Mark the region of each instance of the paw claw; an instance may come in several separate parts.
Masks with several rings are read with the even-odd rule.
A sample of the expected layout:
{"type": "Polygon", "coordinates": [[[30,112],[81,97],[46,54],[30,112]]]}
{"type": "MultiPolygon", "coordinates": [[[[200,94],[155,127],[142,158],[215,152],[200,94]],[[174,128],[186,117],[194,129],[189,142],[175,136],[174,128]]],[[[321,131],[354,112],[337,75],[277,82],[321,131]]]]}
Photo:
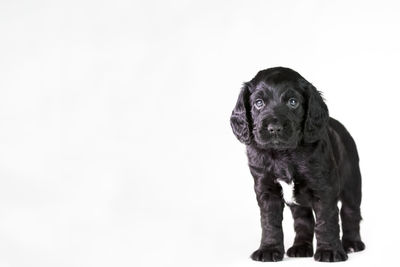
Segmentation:
{"type": "Polygon", "coordinates": [[[287,255],[290,257],[312,257],[313,255],[313,249],[312,245],[308,244],[302,244],[300,245],[294,245],[290,248],[287,251],[287,255]]]}
{"type": "Polygon", "coordinates": [[[273,261],[274,262],[281,261],[283,258],[283,252],[282,252],[276,248],[260,248],[252,253],[251,258],[256,261],[269,262],[273,261]]]}
{"type": "Polygon", "coordinates": [[[333,262],[346,261],[348,258],[347,254],[341,249],[317,249],[315,255],[314,254],[314,258],[316,261],[325,262],[333,262]]]}
{"type": "Polygon", "coordinates": [[[349,253],[361,251],[365,249],[365,245],[362,241],[358,241],[342,240],[343,247],[345,251],[349,253]]]}

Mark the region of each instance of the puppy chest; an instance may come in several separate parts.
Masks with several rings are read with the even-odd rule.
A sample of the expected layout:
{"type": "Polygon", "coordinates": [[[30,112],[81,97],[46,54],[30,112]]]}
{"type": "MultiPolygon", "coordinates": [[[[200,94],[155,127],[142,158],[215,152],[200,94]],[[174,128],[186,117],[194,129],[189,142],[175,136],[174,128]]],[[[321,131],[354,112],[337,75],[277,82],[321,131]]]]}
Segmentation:
{"type": "Polygon", "coordinates": [[[268,176],[273,177],[274,184],[279,184],[281,189],[280,193],[285,203],[289,205],[304,205],[308,206],[309,202],[308,191],[309,191],[307,186],[306,179],[302,174],[297,171],[299,167],[287,157],[278,157],[274,158],[270,157],[268,161],[265,161],[267,173],[268,172],[268,176]]]}
{"type": "Polygon", "coordinates": [[[278,178],[276,181],[279,183],[282,189],[282,191],[281,193],[284,200],[288,205],[298,204],[295,197],[295,185],[293,181],[294,180],[287,181],[289,180],[285,179],[278,178]]]}
{"type": "Polygon", "coordinates": [[[276,178],[274,179],[276,184],[277,182],[281,187],[281,193],[282,197],[286,204],[291,205],[298,204],[296,200],[295,193],[295,184],[293,174],[293,165],[286,161],[281,159],[279,160],[270,160],[271,166],[270,170],[276,178]]]}

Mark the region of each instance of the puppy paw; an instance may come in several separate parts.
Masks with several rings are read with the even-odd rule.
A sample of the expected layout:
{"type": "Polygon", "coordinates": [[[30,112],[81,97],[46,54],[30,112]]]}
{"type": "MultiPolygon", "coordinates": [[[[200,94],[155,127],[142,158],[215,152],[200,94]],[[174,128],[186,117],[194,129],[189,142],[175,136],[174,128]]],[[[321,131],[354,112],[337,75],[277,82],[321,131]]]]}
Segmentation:
{"type": "Polygon", "coordinates": [[[312,257],[313,255],[313,249],[312,245],[308,244],[301,244],[297,245],[294,245],[287,250],[287,255],[290,257],[312,257]]]}
{"type": "Polygon", "coordinates": [[[252,259],[256,261],[269,262],[275,262],[283,260],[284,253],[276,248],[273,248],[263,247],[253,252],[251,256],[250,255],[251,259],[252,259]]]}
{"type": "Polygon", "coordinates": [[[365,249],[365,245],[360,239],[360,241],[342,240],[342,244],[345,251],[348,252],[348,253],[361,251],[365,249]]]}
{"type": "Polygon", "coordinates": [[[317,249],[315,255],[314,253],[314,258],[316,261],[325,262],[334,262],[345,261],[349,258],[343,249],[324,249],[320,248],[322,249],[317,249]]]}

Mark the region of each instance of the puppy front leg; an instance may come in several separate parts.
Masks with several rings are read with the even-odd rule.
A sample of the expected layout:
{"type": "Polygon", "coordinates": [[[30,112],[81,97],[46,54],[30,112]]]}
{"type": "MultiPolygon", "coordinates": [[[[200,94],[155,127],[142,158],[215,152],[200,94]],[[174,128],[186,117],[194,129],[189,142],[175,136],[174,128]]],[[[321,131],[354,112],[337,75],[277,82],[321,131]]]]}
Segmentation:
{"type": "Polygon", "coordinates": [[[256,261],[282,261],[284,253],[283,236],[282,224],[283,214],[283,210],[284,204],[281,197],[276,196],[272,194],[262,193],[257,193],[257,198],[258,204],[260,208],[261,218],[262,234],[261,243],[259,249],[252,253],[251,258],[256,261]]]}
{"type": "Polygon", "coordinates": [[[345,261],[348,257],[342,246],[339,236],[338,209],[337,204],[337,200],[332,198],[331,196],[325,196],[320,198],[313,201],[313,208],[316,216],[316,220],[315,231],[317,242],[317,249],[314,255],[314,259],[317,261],[326,262],[332,262],[345,261]]]}

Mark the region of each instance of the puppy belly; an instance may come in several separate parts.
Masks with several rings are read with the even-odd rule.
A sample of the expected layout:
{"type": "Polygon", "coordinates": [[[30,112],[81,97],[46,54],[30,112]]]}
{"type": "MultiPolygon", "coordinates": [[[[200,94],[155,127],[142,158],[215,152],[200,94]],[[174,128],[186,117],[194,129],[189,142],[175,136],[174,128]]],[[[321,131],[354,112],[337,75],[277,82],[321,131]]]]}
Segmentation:
{"type": "Polygon", "coordinates": [[[287,205],[299,204],[296,201],[294,194],[294,185],[293,181],[291,181],[288,183],[283,180],[279,179],[277,179],[277,182],[281,185],[282,189],[282,196],[287,205]]]}

